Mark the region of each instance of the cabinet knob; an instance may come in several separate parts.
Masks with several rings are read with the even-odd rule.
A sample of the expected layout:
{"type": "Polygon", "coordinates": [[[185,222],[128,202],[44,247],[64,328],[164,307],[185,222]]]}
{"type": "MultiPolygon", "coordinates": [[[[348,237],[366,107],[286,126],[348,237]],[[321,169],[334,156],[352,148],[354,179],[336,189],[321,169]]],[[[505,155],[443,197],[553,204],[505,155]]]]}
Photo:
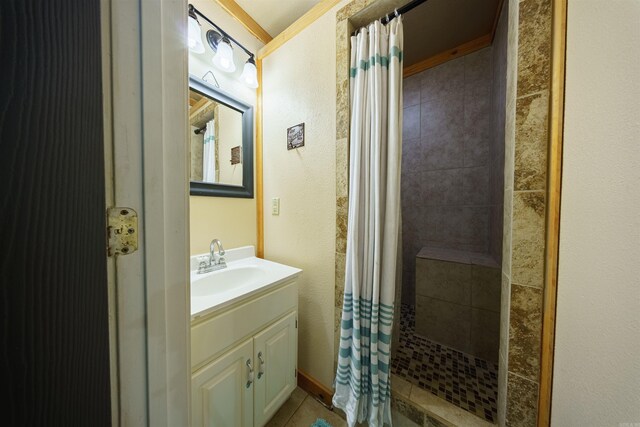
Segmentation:
{"type": "Polygon", "coordinates": [[[259,362],[260,362],[258,374],[258,379],[260,379],[264,374],[264,362],[265,364],[262,353],[263,352],[259,352],[258,355],[259,362]]]}
{"type": "Polygon", "coordinates": [[[254,369],[251,363],[251,359],[247,359],[246,365],[249,369],[248,374],[248,379],[246,384],[246,388],[249,388],[252,384],[254,381],[254,369]]]}

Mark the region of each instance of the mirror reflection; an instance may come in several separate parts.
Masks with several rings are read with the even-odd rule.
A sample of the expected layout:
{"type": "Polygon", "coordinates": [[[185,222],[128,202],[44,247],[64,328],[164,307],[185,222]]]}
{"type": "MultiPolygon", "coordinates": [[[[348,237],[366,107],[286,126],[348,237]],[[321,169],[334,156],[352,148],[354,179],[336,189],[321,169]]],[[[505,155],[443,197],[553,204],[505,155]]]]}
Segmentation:
{"type": "Polygon", "coordinates": [[[190,181],[213,183],[235,186],[243,185],[242,113],[195,91],[190,89],[189,94],[190,150],[191,154],[190,181]]]}

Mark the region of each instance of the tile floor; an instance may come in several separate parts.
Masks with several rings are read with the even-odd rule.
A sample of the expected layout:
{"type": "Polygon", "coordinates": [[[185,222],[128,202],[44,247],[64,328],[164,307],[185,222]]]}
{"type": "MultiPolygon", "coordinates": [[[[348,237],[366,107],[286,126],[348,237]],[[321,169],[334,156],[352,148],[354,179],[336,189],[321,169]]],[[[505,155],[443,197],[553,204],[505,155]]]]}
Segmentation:
{"type": "MultiPolygon", "coordinates": [[[[347,427],[346,420],[339,413],[329,409],[298,387],[293,392],[290,398],[284,404],[267,424],[266,427],[310,427],[318,418],[322,418],[328,422],[333,427],[347,427]]],[[[400,414],[393,411],[392,414],[394,427],[421,427],[400,414]]]]}
{"type": "Polygon", "coordinates": [[[434,342],[415,334],[415,312],[413,307],[403,304],[401,308],[400,337],[400,343],[396,356],[392,361],[392,373],[416,386],[437,396],[490,422],[495,422],[497,418],[498,366],[476,357],[455,350],[434,342]]]}

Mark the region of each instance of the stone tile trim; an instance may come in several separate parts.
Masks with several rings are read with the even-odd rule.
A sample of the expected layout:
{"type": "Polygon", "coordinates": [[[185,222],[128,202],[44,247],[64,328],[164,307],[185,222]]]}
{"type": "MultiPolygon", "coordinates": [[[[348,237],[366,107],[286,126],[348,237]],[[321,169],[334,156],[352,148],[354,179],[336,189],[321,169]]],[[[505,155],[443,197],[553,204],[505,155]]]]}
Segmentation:
{"type": "Polygon", "coordinates": [[[511,277],[512,283],[542,288],[544,284],[544,259],[546,215],[546,195],[544,191],[515,191],[513,194],[511,244],[512,257],[511,262],[511,277]]]}
{"type": "Polygon", "coordinates": [[[519,2],[518,51],[518,80],[517,87],[518,97],[545,89],[550,88],[551,44],[551,0],[523,0],[519,2]]]}
{"type": "Polygon", "coordinates": [[[337,350],[339,345],[340,329],[339,323],[341,318],[344,290],[344,280],[346,245],[346,233],[348,214],[348,153],[349,113],[349,94],[350,38],[348,17],[365,7],[363,0],[355,0],[337,12],[336,35],[336,253],[335,276],[335,291],[334,300],[335,310],[334,339],[335,351],[334,358],[337,362],[337,350]]]}
{"type": "MultiPolygon", "coordinates": [[[[404,393],[397,392],[396,389],[392,388],[392,408],[419,425],[427,427],[493,427],[495,425],[465,411],[414,386],[410,385],[407,393],[407,387],[397,388],[404,391],[404,393]],[[414,392],[416,388],[418,392],[414,392]]],[[[399,381],[394,376],[391,381],[399,381]]]]}
{"type": "Polygon", "coordinates": [[[510,372],[535,382],[539,381],[542,313],[543,292],[540,288],[528,287],[512,284],[511,291],[510,323],[509,328],[509,342],[508,365],[510,372]]]}
{"type": "Polygon", "coordinates": [[[514,181],[514,187],[515,191],[538,190],[546,189],[547,173],[546,169],[547,163],[547,149],[549,106],[549,91],[544,91],[528,95],[516,100],[516,135],[514,181]]]}
{"type": "Polygon", "coordinates": [[[508,389],[511,397],[507,400],[506,426],[513,427],[533,427],[537,425],[538,393],[539,386],[537,382],[528,380],[516,374],[510,372],[508,376],[508,389]]]}
{"type": "Polygon", "coordinates": [[[507,364],[507,387],[505,425],[510,426],[535,426],[537,421],[542,315],[542,303],[544,283],[544,259],[546,216],[547,156],[549,133],[548,118],[551,59],[551,0],[523,0],[510,2],[510,6],[518,6],[517,59],[517,69],[515,111],[515,142],[513,148],[514,165],[512,195],[510,242],[511,249],[510,270],[508,276],[510,281],[509,328],[507,364]]]}

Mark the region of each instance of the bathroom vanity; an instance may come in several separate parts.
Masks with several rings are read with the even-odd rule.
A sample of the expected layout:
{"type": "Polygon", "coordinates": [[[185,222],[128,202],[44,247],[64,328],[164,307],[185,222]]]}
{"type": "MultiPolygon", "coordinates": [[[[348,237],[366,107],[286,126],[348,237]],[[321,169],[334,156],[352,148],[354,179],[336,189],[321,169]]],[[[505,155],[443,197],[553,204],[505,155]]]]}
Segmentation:
{"type": "Polygon", "coordinates": [[[240,427],[263,426],[289,397],[296,386],[298,289],[296,280],[302,270],[255,257],[253,246],[226,251],[226,268],[199,275],[197,268],[201,258],[192,256],[191,269],[191,319],[192,425],[236,426],[240,427]]]}

